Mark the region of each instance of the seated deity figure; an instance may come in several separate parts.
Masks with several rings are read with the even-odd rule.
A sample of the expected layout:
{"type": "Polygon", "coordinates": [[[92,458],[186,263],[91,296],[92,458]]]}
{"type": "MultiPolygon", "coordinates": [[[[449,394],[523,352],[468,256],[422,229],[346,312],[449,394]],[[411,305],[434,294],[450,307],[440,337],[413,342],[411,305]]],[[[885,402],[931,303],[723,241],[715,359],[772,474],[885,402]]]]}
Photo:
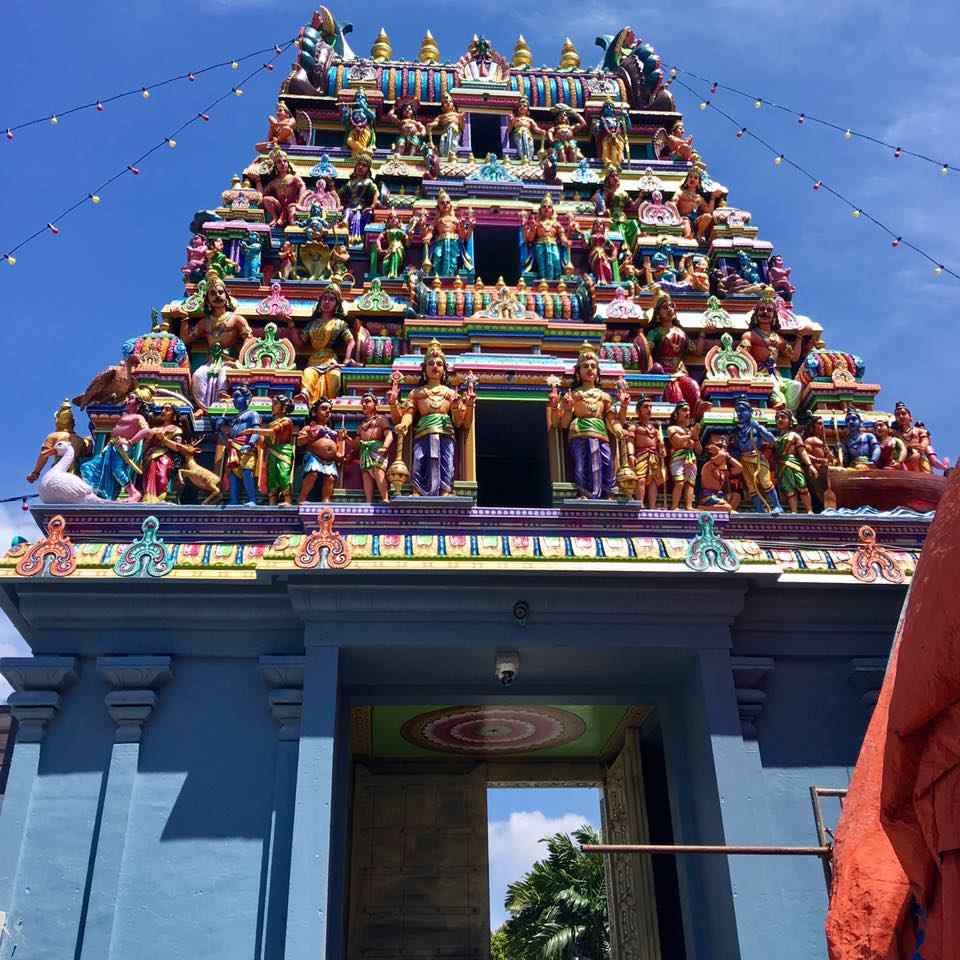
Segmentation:
{"type": "Polygon", "coordinates": [[[298,351],[310,351],[301,379],[300,395],[311,407],[322,398],[332,398],[339,395],[341,382],[339,348],[343,350],[342,364],[350,364],[355,347],[355,340],[346,320],[340,288],[336,283],[330,283],[323,291],[313,312],[311,319],[301,332],[296,326],[291,316],[287,318],[286,336],[298,351]]]}
{"type": "Polygon", "coordinates": [[[195,370],[191,379],[192,392],[197,405],[204,410],[217,401],[226,388],[226,367],[237,365],[236,357],[230,355],[230,350],[238,354],[241,345],[253,334],[249,323],[237,310],[222,278],[211,270],[196,292],[202,294],[201,317],[195,324],[191,324],[189,307],[193,298],[174,308],[170,313],[181,318],[180,336],[186,346],[199,342],[205,343],[209,352],[207,361],[195,370]]]}
{"type": "Polygon", "coordinates": [[[256,146],[266,148],[273,143],[282,146],[286,146],[295,143],[296,121],[284,101],[279,101],[276,110],[276,115],[268,116],[268,129],[267,142],[256,146]]]}
{"type": "Polygon", "coordinates": [[[694,136],[685,136],[685,131],[683,121],[678,119],[673,125],[670,132],[666,138],[666,146],[671,155],[687,162],[692,161],[696,156],[693,146],[694,136]]]}
{"type": "Polygon", "coordinates": [[[345,144],[355,158],[363,154],[372,153],[376,146],[376,132],[374,126],[376,115],[369,105],[365,93],[361,89],[350,106],[342,105],[341,112],[342,121],[346,132],[345,144]]]}
{"type": "Polygon", "coordinates": [[[546,136],[546,132],[530,115],[530,106],[529,101],[526,97],[522,97],[508,123],[507,132],[519,160],[533,160],[536,155],[534,135],[539,136],[543,140],[546,136]]]}
{"type": "Polygon", "coordinates": [[[464,117],[457,109],[452,98],[449,94],[444,94],[441,98],[441,113],[429,123],[430,135],[435,131],[439,133],[438,152],[441,158],[451,158],[456,157],[464,124],[464,117]]]}
{"type": "Polygon", "coordinates": [[[537,213],[529,212],[523,228],[523,235],[527,250],[532,252],[534,271],[536,278],[544,280],[558,280],[571,269],[570,253],[571,241],[555,214],[551,197],[548,193],[542,199],[537,213]]]}
{"type": "Polygon", "coordinates": [[[263,197],[262,203],[268,222],[280,229],[295,224],[297,210],[307,189],[303,179],[293,171],[287,154],[276,145],[269,156],[270,170],[269,175],[260,177],[263,197]]]}
{"type": "Polygon", "coordinates": [[[583,155],[578,146],[576,137],[577,133],[587,128],[587,124],[582,115],[566,104],[558,104],[553,108],[555,116],[554,123],[546,130],[546,138],[552,158],[556,163],[563,162],[574,163],[582,159],[583,155]]]}
{"type": "Polygon", "coordinates": [[[609,164],[619,167],[629,158],[629,138],[628,133],[630,126],[629,114],[607,97],[599,115],[593,122],[592,127],[597,146],[597,157],[604,165],[609,164]]]}
{"type": "Polygon", "coordinates": [[[417,110],[419,103],[416,98],[399,98],[386,115],[398,128],[399,133],[394,145],[394,153],[399,156],[416,156],[422,153],[426,144],[427,128],[417,117],[417,110]]]}
{"type": "Polygon", "coordinates": [[[372,155],[368,153],[358,153],[355,158],[354,168],[348,181],[340,190],[340,198],[344,207],[350,243],[354,245],[362,243],[365,225],[369,222],[380,199],[380,190],[371,175],[372,155]]]}
{"type": "Polygon", "coordinates": [[[914,422],[910,409],[902,402],[898,401],[895,405],[894,414],[896,424],[894,428],[896,435],[902,439],[907,449],[907,455],[904,463],[907,470],[913,472],[932,473],[934,468],[949,469],[949,461],[940,459],[933,448],[930,434],[923,424],[914,422]]]}
{"type": "Polygon", "coordinates": [[[405,403],[401,404],[399,381],[395,381],[387,396],[398,437],[405,438],[413,428],[414,434],[412,482],[415,496],[447,496],[453,493],[455,466],[455,429],[469,429],[473,421],[476,397],[472,379],[468,379],[466,392],[461,394],[448,385],[448,369],[447,362],[439,343],[434,339],[428,347],[421,366],[420,383],[409,393],[405,403]]]}
{"type": "Polygon", "coordinates": [[[673,200],[683,220],[684,236],[689,239],[696,239],[702,243],[707,241],[712,230],[714,221],[713,212],[723,195],[721,190],[713,190],[708,197],[702,190],[702,176],[698,167],[693,167],[686,176],[679,190],[675,193],[673,200]]]}
{"type": "Polygon", "coordinates": [[[629,398],[625,391],[620,394],[618,409],[609,394],[599,386],[599,356],[588,342],[580,350],[574,372],[572,388],[561,397],[558,389],[559,383],[555,382],[550,394],[547,411],[547,429],[559,429],[568,431],[568,442],[574,470],[574,479],[579,499],[608,499],[612,497],[616,481],[610,438],[619,441],[625,437],[620,410],[625,411],[629,398]]]}
{"type": "Polygon", "coordinates": [[[862,416],[853,408],[849,408],[844,419],[845,435],[839,449],[841,465],[847,469],[860,470],[875,468],[879,465],[881,453],[880,444],[874,434],[863,430],[862,416]]]}
{"type": "Polygon", "coordinates": [[[441,189],[437,195],[436,210],[424,233],[425,255],[423,266],[426,273],[432,273],[439,277],[454,277],[461,269],[467,273],[473,271],[473,261],[469,251],[469,242],[475,226],[475,220],[472,209],[468,209],[463,219],[458,215],[447,192],[441,189]]]}
{"type": "Polygon", "coordinates": [[[33,469],[26,477],[28,483],[35,483],[39,478],[44,466],[52,457],[56,457],[55,447],[57,442],[64,441],[70,444],[74,451],[74,456],[70,468],[70,473],[78,473],[81,459],[88,457],[92,451],[92,441],[90,437],[82,438],[75,432],[76,422],[69,400],[64,400],[55,414],[55,431],[48,434],[43,442],[33,469]]]}

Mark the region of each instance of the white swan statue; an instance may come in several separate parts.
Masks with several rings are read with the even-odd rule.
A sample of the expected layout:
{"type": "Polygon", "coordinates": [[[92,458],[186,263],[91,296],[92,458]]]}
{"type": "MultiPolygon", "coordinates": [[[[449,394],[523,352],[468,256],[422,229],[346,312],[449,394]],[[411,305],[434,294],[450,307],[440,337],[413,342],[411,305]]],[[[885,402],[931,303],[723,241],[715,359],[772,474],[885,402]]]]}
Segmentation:
{"type": "Polygon", "coordinates": [[[91,486],[80,477],[70,472],[75,455],[75,450],[69,442],[61,440],[54,445],[54,449],[59,458],[55,464],[44,474],[39,483],[38,492],[42,502],[53,504],[94,503],[105,502],[102,498],[98,497],[91,486]]]}

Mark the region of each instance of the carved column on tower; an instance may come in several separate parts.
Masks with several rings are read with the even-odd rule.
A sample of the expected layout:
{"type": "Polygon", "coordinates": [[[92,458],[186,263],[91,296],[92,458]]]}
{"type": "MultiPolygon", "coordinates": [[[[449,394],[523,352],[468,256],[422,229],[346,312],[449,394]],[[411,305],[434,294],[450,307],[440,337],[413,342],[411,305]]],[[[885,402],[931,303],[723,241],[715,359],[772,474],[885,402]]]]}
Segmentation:
{"type": "Polygon", "coordinates": [[[305,656],[261,656],[258,664],[268,687],[268,704],[278,732],[271,822],[266,860],[269,866],[262,893],[264,904],[264,956],[283,958],[285,950],[289,883],[295,794],[297,787],[297,770],[303,706],[305,656]]]}
{"type": "Polygon", "coordinates": [[[94,855],[89,898],[83,929],[80,960],[109,960],[117,956],[113,935],[120,894],[119,881],[123,865],[133,790],[138,770],[140,746],[144,726],[158,703],[157,688],[172,679],[171,657],[167,656],[116,656],[97,658],[97,669],[112,689],[105,696],[106,709],[115,725],[114,738],[103,796],[99,828],[94,838],[94,855]]]}
{"type": "Polygon", "coordinates": [[[12,715],[17,719],[19,726],[0,817],[0,911],[5,912],[8,929],[15,929],[15,910],[22,843],[26,832],[31,799],[38,772],[41,749],[48,725],[60,708],[62,691],[77,680],[77,662],[75,658],[45,656],[33,658],[1,658],[0,670],[14,689],[8,700],[12,715]]]}

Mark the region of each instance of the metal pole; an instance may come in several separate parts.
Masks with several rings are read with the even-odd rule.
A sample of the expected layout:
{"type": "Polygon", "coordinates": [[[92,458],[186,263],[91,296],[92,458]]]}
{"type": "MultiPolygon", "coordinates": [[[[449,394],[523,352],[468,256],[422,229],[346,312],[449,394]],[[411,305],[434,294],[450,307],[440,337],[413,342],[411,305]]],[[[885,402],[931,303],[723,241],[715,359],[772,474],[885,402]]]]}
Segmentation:
{"type": "Polygon", "coordinates": [[[831,848],[827,846],[805,847],[770,846],[702,845],[669,845],[647,844],[633,845],[593,844],[581,846],[582,852],[590,853],[680,854],[737,855],[760,856],[764,855],[787,856],[815,856],[827,859],[831,854],[831,848]]]}

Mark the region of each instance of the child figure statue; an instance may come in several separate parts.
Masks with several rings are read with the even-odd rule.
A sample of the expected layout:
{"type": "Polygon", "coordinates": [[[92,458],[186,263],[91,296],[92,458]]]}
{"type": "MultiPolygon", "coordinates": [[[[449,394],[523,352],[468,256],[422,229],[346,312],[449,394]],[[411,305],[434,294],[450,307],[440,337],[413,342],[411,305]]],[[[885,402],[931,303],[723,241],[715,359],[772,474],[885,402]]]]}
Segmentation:
{"type": "Polygon", "coordinates": [[[644,394],[636,400],[637,420],[627,427],[627,448],[631,467],[637,476],[634,499],[643,503],[650,509],[655,508],[659,489],[665,482],[665,474],[664,467],[666,456],[664,441],[660,428],[652,419],[652,404],[644,394]]]}
{"type": "Polygon", "coordinates": [[[670,447],[670,473],[673,483],[671,497],[672,510],[680,509],[681,498],[686,510],[694,510],[693,500],[697,476],[697,456],[703,451],[699,438],[700,425],[690,425],[691,411],[689,403],[682,401],[676,405],[670,417],[668,429],[668,440],[670,447]]]}
{"type": "Polygon", "coordinates": [[[339,473],[337,464],[345,458],[346,431],[335,431],[330,425],[332,406],[329,400],[321,399],[311,408],[311,420],[297,433],[296,446],[306,448],[303,463],[303,475],[298,503],[306,503],[318,479],[321,478],[321,502],[330,503],[334,488],[339,473]]]}
{"type": "Polygon", "coordinates": [[[252,397],[250,389],[244,385],[234,386],[231,394],[233,404],[237,411],[237,415],[223,419],[220,429],[224,437],[214,458],[221,462],[223,471],[229,479],[229,504],[235,505],[256,506],[257,478],[261,471],[262,444],[258,429],[261,425],[261,415],[249,408],[252,397]],[[241,501],[241,491],[245,499],[241,501]]]}
{"type": "Polygon", "coordinates": [[[296,449],[294,444],[295,424],[289,416],[293,409],[293,402],[283,394],[274,394],[271,398],[271,408],[272,418],[269,426],[260,428],[256,432],[266,440],[266,454],[265,465],[266,473],[265,484],[270,505],[282,504],[291,507],[295,454],[296,449]]]}
{"type": "Polygon", "coordinates": [[[699,506],[704,509],[734,511],[738,508],[741,498],[738,491],[731,489],[731,478],[742,474],[742,465],[729,454],[727,440],[723,435],[716,435],[710,439],[706,447],[708,458],[703,464],[700,475],[701,487],[699,506]]]}
{"type": "Polygon", "coordinates": [[[386,474],[388,455],[393,443],[393,432],[388,418],[377,413],[377,400],[374,394],[367,392],[361,398],[361,407],[364,417],[357,430],[359,457],[364,493],[367,503],[373,503],[374,486],[379,491],[381,499],[384,503],[389,502],[386,474]]]}
{"type": "Polygon", "coordinates": [[[775,420],[779,435],[775,444],[777,479],[780,493],[785,499],[790,513],[797,513],[798,499],[807,513],[812,513],[812,503],[807,478],[815,482],[817,474],[808,454],[802,438],[795,429],[796,424],[792,412],[782,409],[777,411],[775,420]]]}

